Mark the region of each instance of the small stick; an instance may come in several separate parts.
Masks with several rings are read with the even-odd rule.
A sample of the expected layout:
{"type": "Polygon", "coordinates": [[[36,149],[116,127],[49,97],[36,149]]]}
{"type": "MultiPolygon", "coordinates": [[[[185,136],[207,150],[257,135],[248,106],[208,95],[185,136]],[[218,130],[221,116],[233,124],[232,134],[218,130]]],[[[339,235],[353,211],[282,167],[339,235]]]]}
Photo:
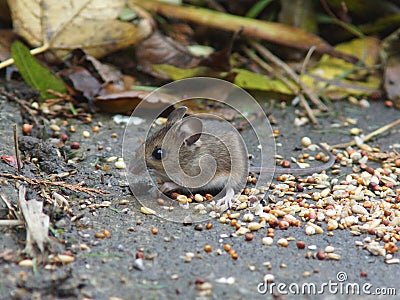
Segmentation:
{"type": "MultiPolygon", "coordinates": [[[[30,50],[30,53],[33,55],[37,55],[46,51],[50,48],[49,44],[45,43],[45,44],[41,46],[30,50]]],[[[0,69],[2,69],[11,65],[14,64],[14,59],[12,58],[10,58],[2,62],[0,62],[0,69]]]]}
{"type": "Polygon", "coordinates": [[[0,220],[0,227],[3,226],[20,226],[24,225],[24,221],[20,220],[0,220]]]}
{"type": "Polygon", "coordinates": [[[310,107],[303,94],[299,94],[298,96],[307,113],[307,114],[311,120],[314,125],[318,124],[318,122],[313,113],[310,107]]]}
{"type": "Polygon", "coordinates": [[[93,188],[82,187],[83,182],[76,185],[66,184],[68,183],[58,181],[52,182],[54,181],[45,180],[31,179],[26,177],[22,175],[19,175],[19,176],[7,173],[0,173],[0,177],[8,178],[16,180],[20,180],[26,182],[30,184],[35,185],[39,184],[47,186],[47,185],[54,186],[58,186],[63,187],[75,192],[80,191],[80,192],[84,192],[88,194],[93,196],[93,192],[101,195],[105,195],[110,193],[109,191],[93,188]]]}
{"type": "MultiPolygon", "coordinates": [[[[370,133],[363,137],[362,136],[362,141],[364,142],[368,141],[374,137],[398,125],[400,125],[400,119],[397,120],[386,125],[370,133]]],[[[345,143],[332,146],[332,148],[345,148],[356,145],[356,141],[354,140],[351,141],[346,143],[345,143]]]]}
{"type": "Polygon", "coordinates": [[[19,156],[18,138],[17,128],[17,124],[15,124],[13,125],[14,139],[14,144],[16,160],[17,160],[18,173],[21,173],[21,164],[19,156]]]}
{"type": "Polygon", "coordinates": [[[21,108],[27,112],[31,117],[37,127],[39,127],[39,122],[36,117],[36,111],[30,108],[24,100],[20,99],[16,96],[13,94],[6,91],[2,88],[0,88],[0,94],[5,96],[10,101],[14,101],[19,104],[21,108]]]}
{"type": "Polygon", "coordinates": [[[263,58],[268,60],[272,62],[283,69],[289,76],[293,80],[299,85],[301,89],[316,106],[320,109],[326,111],[327,109],[326,105],[322,103],[314,93],[306,86],[302,82],[299,77],[288,65],[273,54],[266,48],[259,43],[253,40],[249,39],[248,41],[250,45],[256,49],[263,58]]]}
{"type": "Polygon", "coordinates": [[[295,94],[297,94],[299,89],[291,82],[288,79],[277,72],[269,65],[257,55],[248,48],[247,47],[243,47],[242,49],[246,54],[249,58],[256,62],[259,66],[280,80],[295,94]]]}
{"type": "Polygon", "coordinates": [[[312,46],[307,53],[307,54],[303,62],[302,67],[300,73],[302,76],[305,73],[306,67],[308,64],[310,60],[312,55],[316,48],[316,46],[312,46]]]}

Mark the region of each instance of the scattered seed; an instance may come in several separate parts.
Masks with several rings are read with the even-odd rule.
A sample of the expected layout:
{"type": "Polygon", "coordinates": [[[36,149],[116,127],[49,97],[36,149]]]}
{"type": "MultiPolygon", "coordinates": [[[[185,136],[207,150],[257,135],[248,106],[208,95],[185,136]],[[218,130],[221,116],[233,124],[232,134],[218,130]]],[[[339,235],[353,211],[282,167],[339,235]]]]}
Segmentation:
{"type": "Polygon", "coordinates": [[[83,137],[87,138],[90,137],[90,132],[85,130],[85,131],[82,132],[83,137]]]}
{"type": "Polygon", "coordinates": [[[114,164],[114,166],[118,169],[125,169],[126,167],[126,165],[122,158],[118,159],[114,164]]]}
{"type": "Polygon", "coordinates": [[[70,146],[72,150],[73,148],[75,150],[80,148],[80,144],[77,142],[72,142],[70,146]]]}
{"type": "Polygon", "coordinates": [[[264,279],[264,282],[267,283],[273,283],[275,279],[275,276],[272,274],[266,274],[263,279],[264,279]]]}
{"type": "Polygon", "coordinates": [[[248,222],[247,228],[253,231],[255,231],[259,230],[259,229],[264,227],[266,225],[259,224],[261,223],[254,222],[250,222],[249,224],[248,222]]]}
{"type": "Polygon", "coordinates": [[[299,250],[300,249],[305,249],[306,245],[304,241],[297,241],[296,244],[299,250]]]}
{"type": "Polygon", "coordinates": [[[26,123],[22,125],[22,132],[25,134],[30,134],[32,130],[33,126],[30,124],[26,124],[26,123]]]}
{"type": "Polygon", "coordinates": [[[311,226],[306,226],[305,229],[305,233],[308,235],[314,235],[316,232],[315,228],[311,226]]]}
{"type": "Polygon", "coordinates": [[[246,213],[243,217],[243,221],[246,222],[252,222],[254,219],[254,215],[251,213],[246,213]]]}
{"type": "Polygon", "coordinates": [[[194,199],[196,202],[203,202],[204,199],[202,195],[198,194],[195,194],[194,199]]]}
{"type": "Polygon", "coordinates": [[[50,125],[50,129],[51,129],[55,132],[59,132],[61,129],[58,125],[54,124],[52,124],[50,125]]]}
{"type": "Polygon", "coordinates": [[[141,213],[148,215],[155,215],[156,213],[155,211],[147,207],[142,206],[141,209],[141,213]]]}
{"type": "Polygon", "coordinates": [[[273,244],[273,238],[269,237],[263,237],[262,240],[262,244],[265,245],[269,246],[273,244]]]}
{"type": "Polygon", "coordinates": [[[331,260],[340,260],[340,258],[341,258],[339,254],[333,253],[327,253],[327,258],[331,260]]]}
{"type": "Polygon", "coordinates": [[[249,232],[245,234],[245,239],[246,241],[250,241],[253,240],[254,236],[254,234],[250,232],[249,232]]]}
{"type": "Polygon", "coordinates": [[[24,259],[26,260],[21,260],[18,265],[22,267],[33,267],[33,261],[30,259],[24,259]]]}
{"type": "Polygon", "coordinates": [[[316,255],[316,257],[320,260],[324,260],[326,257],[326,255],[324,251],[318,251],[316,255]]]}
{"type": "Polygon", "coordinates": [[[277,244],[283,247],[287,247],[289,244],[287,240],[288,239],[282,238],[280,238],[277,242],[277,244]]]}
{"type": "Polygon", "coordinates": [[[307,147],[311,145],[312,143],[310,138],[306,136],[301,139],[301,144],[305,147],[307,147]]]}
{"type": "Polygon", "coordinates": [[[388,264],[400,264],[400,259],[398,258],[393,258],[391,259],[385,260],[385,263],[388,264]]]}
{"type": "Polygon", "coordinates": [[[309,271],[304,271],[302,275],[304,276],[302,277],[309,277],[313,274],[309,271]]]}
{"type": "Polygon", "coordinates": [[[212,251],[212,247],[209,245],[205,245],[204,247],[204,251],[208,253],[212,251]]]}
{"type": "Polygon", "coordinates": [[[333,246],[327,245],[329,246],[326,246],[324,251],[327,253],[330,253],[334,252],[335,248],[333,246]]]}
{"type": "Polygon", "coordinates": [[[368,276],[366,272],[365,271],[361,271],[360,274],[360,276],[366,278],[368,276]]]}

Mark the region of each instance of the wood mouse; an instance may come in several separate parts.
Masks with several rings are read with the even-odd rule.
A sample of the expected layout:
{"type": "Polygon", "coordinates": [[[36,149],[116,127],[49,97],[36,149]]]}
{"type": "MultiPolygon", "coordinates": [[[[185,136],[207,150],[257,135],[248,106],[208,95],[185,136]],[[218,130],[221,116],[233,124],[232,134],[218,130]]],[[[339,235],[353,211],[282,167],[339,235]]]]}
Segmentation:
{"type": "MultiPolygon", "coordinates": [[[[195,117],[184,117],[187,111],[186,107],[182,106],[170,113],[164,126],[152,134],[136,151],[135,157],[143,157],[148,169],[153,170],[164,182],[160,188],[163,193],[169,193],[175,191],[186,193],[218,193],[224,196],[217,201],[217,207],[224,205],[231,208],[231,201],[234,194],[244,188],[249,171],[256,173],[264,172],[280,174],[293,174],[300,175],[320,172],[332,166],[335,160],[334,156],[326,149],[318,144],[322,151],[329,156],[329,161],[319,166],[307,168],[285,168],[279,167],[273,168],[249,167],[248,156],[245,143],[240,135],[232,125],[213,119],[202,119],[195,117]]],[[[134,174],[139,174],[142,170],[135,170],[136,166],[134,162],[130,167],[130,171],[134,174]]]]}

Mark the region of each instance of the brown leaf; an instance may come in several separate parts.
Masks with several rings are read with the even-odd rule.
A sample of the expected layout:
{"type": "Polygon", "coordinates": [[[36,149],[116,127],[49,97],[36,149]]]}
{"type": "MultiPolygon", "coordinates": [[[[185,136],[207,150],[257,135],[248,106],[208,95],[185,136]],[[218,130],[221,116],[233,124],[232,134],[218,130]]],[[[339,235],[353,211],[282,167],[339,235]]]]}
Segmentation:
{"type": "Polygon", "coordinates": [[[11,57],[11,53],[10,51],[11,47],[11,43],[17,38],[16,34],[11,31],[13,30],[9,30],[3,29],[4,30],[0,30],[0,61],[3,61],[11,57]]]}
{"type": "Polygon", "coordinates": [[[164,79],[168,79],[168,77],[153,70],[152,65],[157,64],[166,64],[181,68],[188,68],[196,66],[199,62],[201,60],[192,54],[183,46],[170,38],[165,36],[159,32],[154,32],[149,38],[139,43],[136,47],[136,58],[141,70],[156,77],[164,79]]]}
{"type": "Polygon", "coordinates": [[[123,113],[131,111],[142,101],[145,100],[143,108],[155,109],[161,109],[163,110],[169,106],[172,102],[174,98],[168,95],[164,95],[160,96],[159,92],[156,96],[147,97],[152,93],[144,91],[125,91],[127,92],[116,93],[97,97],[95,100],[95,105],[103,111],[110,113],[123,113]]]}
{"type": "Polygon", "coordinates": [[[121,72],[114,67],[110,65],[102,63],[94,57],[86,53],[81,49],[76,49],[71,52],[72,56],[70,60],[73,65],[77,65],[81,66],[85,68],[95,77],[99,80],[99,82],[107,84],[112,82],[116,82],[120,81],[122,76],[121,72]]]}
{"type": "Polygon", "coordinates": [[[80,92],[84,97],[90,101],[96,96],[98,96],[103,90],[102,86],[100,83],[89,71],[82,67],[78,66],[74,66],[70,68],[63,70],[59,74],[64,80],[68,84],[73,87],[76,91],[80,92]]]}
{"type": "Polygon", "coordinates": [[[55,50],[57,56],[62,57],[75,48],[82,48],[88,53],[96,57],[101,57],[109,53],[136,43],[150,34],[152,30],[150,19],[139,19],[134,22],[126,22],[118,20],[120,13],[125,6],[125,0],[90,0],[86,1],[78,0],[63,1],[53,0],[34,0],[30,1],[10,0],[9,4],[13,20],[14,30],[34,47],[48,44],[50,48],[55,50]]]}

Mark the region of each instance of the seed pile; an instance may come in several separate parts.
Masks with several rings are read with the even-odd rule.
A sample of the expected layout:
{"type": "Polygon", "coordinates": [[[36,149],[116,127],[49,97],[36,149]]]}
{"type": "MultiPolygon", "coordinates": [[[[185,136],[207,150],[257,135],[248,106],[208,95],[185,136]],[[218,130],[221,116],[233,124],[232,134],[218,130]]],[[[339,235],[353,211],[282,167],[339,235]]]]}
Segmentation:
{"type": "MultiPolygon", "coordinates": [[[[302,178],[297,178],[292,175],[277,176],[277,183],[272,184],[268,187],[254,188],[250,187],[245,189],[241,195],[236,195],[232,201],[233,205],[231,209],[225,212],[219,211],[210,196],[195,195],[191,198],[175,195],[178,201],[193,202],[196,213],[207,214],[211,217],[218,218],[220,222],[232,226],[235,235],[239,236],[243,235],[246,242],[254,239],[254,232],[261,231],[266,233],[261,240],[263,245],[267,246],[276,243],[283,247],[288,246],[290,240],[284,239],[274,240],[274,229],[285,230],[292,226],[302,227],[307,235],[324,234],[333,235],[335,230],[349,230],[353,236],[361,236],[354,244],[368,251],[373,255],[383,256],[388,264],[400,263],[400,259],[393,256],[398,250],[398,243],[400,236],[400,159],[387,160],[379,167],[375,169],[368,165],[368,152],[364,150],[347,149],[347,150],[335,153],[338,163],[329,171],[332,175],[322,173],[302,178]],[[345,175],[339,175],[342,171],[341,167],[348,167],[352,169],[352,173],[345,175]]],[[[341,257],[330,248],[313,254],[309,252],[306,256],[326,259],[337,260],[341,257]]],[[[255,183],[254,177],[249,177],[248,182],[255,183]]],[[[304,247],[301,241],[298,241],[298,248],[304,247]]],[[[306,154],[307,158],[316,159],[306,154]]]]}

